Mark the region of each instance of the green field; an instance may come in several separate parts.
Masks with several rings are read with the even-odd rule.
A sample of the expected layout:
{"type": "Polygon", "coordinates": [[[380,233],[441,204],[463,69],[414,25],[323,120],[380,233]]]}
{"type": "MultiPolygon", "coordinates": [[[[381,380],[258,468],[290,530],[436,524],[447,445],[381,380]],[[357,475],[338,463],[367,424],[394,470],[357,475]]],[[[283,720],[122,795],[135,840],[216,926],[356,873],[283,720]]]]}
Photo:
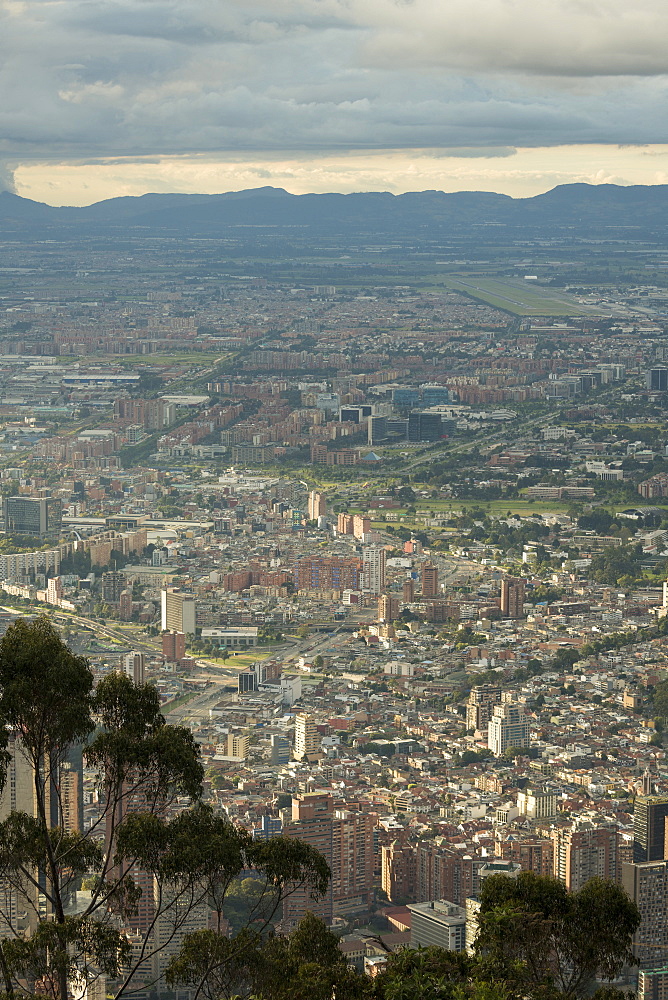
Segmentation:
{"type": "Polygon", "coordinates": [[[480,301],[518,316],[580,316],[586,314],[594,315],[597,311],[578,303],[565,293],[550,290],[535,283],[513,278],[497,278],[472,274],[472,275],[447,277],[443,283],[450,289],[461,292],[480,301]]]}

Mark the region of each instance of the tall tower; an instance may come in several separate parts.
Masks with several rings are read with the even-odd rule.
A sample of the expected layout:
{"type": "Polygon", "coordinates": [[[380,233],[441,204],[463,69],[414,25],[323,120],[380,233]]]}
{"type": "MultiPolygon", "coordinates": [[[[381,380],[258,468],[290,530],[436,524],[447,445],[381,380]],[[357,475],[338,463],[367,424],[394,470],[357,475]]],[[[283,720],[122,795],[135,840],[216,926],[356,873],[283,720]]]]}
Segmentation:
{"type": "Polygon", "coordinates": [[[301,760],[309,754],[316,753],[320,750],[321,739],[312,716],[305,714],[300,714],[295,717],[295,742],[294,755],[296,760],[301,760]]]}
{"type": "Polygon", "coordinates": [[[618,835],[615,827],[602,824],[598,826],[585,819],[578,819],[568,828],[555,828],[551,834],[554,845],[554,875],[561,880],[569,891],[576,892],[592,877],[599,877],[617,882],[619,878],[618,849],[618,835]]]}
{"type": "Polygon", "coordinates": [[[316,520],[320,517],[326,515],[327,511],[327,504],[325,495],[315,490],[309,493],[308,500],[308,506],[307,511],[309,520],[316,520]]]}
{"type": "Polygon", "coordinates": [[[651,861],[662,860],[666,857],[665,850],[665,821],[668,814],[668,795],[650,795],[636,797],[634,812],[634,862],[638,863],[651,861]]]}
{"type": "Polygon", "coordinates": [[[488,746],[493,752],[495,756],[501,756],[510,747],[524,748],[529,746],[530,740],[529,722],[522,706],[511,702],[504,702],[503,704],[494,706],[491,718],[488,725],[488,746]]]}
{"type": "Polygon", "coordinates": [[[638,907],[641,915],[641,922],[633,942],[634,955],[642,968],[655,967],[665,968],[666,954],[666,942],[668,938],[668,861],[655,861],[640,863],[623,863],[621,885],[638,907]]]}
{"type": "Polygon", "coordinates": [[[437,596],[439,592],[438,575],[438,570],[436,566],[430,563],[423,564],[421,573],[422,593],[422,598],[433,598],[437,596]]]}
{"type": "Polygon", "coordinates": [[[500,603],[501,613],[504,618],[517,619],[524,617],[525,581],[522,579],[505,578],[501,584],[501,594],[500,603]]]}
{"type": "Polygon", "coordinates": [[[134,651],[123,656],[122,661],[122,668],[124,673],[137,685],[143,684],[145,680],[145,653],[134,651]]]}
{"type": "Polygon", "coordinates": [[[381,594],[385,589],[386,565],[386,549],[376,546],[369,546],[363,548],[363,589],[368,592],[375,594],[381,594]]]}
{"type": "Polygon", "coordinates": [[[466,706],[466,729],[482,730],[488,725],[494,705],[499,703],[501,699],[501,688],[492,685],[484,684],[472,688],[466,706]]]}

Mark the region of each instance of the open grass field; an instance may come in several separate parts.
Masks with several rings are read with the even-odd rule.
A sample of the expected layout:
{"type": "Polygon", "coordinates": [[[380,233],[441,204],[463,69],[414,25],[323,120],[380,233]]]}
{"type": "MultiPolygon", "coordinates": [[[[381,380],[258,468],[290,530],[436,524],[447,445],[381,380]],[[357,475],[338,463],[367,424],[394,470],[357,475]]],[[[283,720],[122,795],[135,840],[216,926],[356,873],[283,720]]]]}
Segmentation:
{"type": "Polygon", "coordinates": [[[597,310],[582,305],[566,294],[548,289],[534,283],[526,282],[521,279],[491,277],[473,274],[471,275],[447,277],[443,284],[455,291],[460,291],[480,301],[519,316],[557,316],[566,317],[586,314],[595,315],[597,310]]]}

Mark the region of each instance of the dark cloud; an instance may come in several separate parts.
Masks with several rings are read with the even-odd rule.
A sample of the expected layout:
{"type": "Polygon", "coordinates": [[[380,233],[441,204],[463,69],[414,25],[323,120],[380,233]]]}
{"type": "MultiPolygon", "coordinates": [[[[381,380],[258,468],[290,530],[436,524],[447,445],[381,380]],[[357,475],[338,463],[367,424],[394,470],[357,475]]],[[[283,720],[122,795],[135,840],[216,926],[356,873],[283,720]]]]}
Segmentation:
{"type": "Polygon", "coordinates": [[[0,153],[7,161],[194,153],[285,152],[428,147],[462,155],[506,155],[513,147],[581,143],[650,143],[663,140],[658,125],[666,120],[668,10],[660,0],[559,0],[415,0],[406,3],[389,0],[200,0],[5,0],[0,17],[3,57],[0,67],[0,153]]]}

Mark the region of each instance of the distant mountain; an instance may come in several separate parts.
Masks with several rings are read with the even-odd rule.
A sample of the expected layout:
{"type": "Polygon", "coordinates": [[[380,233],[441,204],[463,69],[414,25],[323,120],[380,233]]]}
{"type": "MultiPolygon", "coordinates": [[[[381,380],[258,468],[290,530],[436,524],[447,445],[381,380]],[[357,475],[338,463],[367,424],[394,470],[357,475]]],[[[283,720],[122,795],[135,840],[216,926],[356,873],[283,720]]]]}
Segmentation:
{"type": "Polygon", "coordinates": [[[623,187],[612,185],[573,184],[560,186],[544,194],[522,200],[487,192],[448,193],[429,191],[395,195],[385,192],[349,194],[319,194],[293,195],[280,188],[267,187],[215,195],[189,194],[149,194],[139,197],[114,198],[81,208],[55,208],[5,192],[0,193],[0,228],[6,232],[35,236],[40,229],[83,233],[138,228],[145,234],[152,232],[223,234],[229,227],[268,227],[286,230],[301,230],[303,235],[348,234],[355,237],[401,234],[403,238],[424,239],[454,228],[492,225],[532,230],[547,238],[553,229],[571,228],[582,236],[611,236],[611,229],[635,239],[651,234],[665,242],[668,220],[668,185],[623,187]],[[638,235],[621,233],[632,228],[638,235]]]}

